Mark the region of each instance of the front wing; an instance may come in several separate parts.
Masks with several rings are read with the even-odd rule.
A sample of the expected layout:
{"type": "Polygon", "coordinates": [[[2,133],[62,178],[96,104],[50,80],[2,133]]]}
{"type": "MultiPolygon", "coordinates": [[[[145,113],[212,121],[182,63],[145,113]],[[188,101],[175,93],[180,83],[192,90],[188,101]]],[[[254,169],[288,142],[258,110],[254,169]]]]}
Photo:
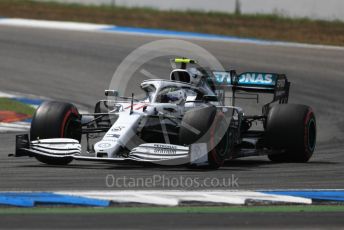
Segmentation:
{"type": "Polygon", "coordinates": [[[142,162],[164,165],[182,165],[189,164],[199,166],[208,164],[207,145],[204,143],[194,144],[190,146],[184,146],[168,144],[154,143],[150,143],[142,144],[131,150],[127,156],[119,156],[111,158],[82,155],[82,151],[81,146],[77,140],[62,138],[47,139],[34,141],[30,142],[28,134],[16,135],[16,148],[14,156],[16,157],[31,156],[29,157],[41,156],[58,159],[66,159],[88,161],[98,161],[123,164],[142,162]]]}

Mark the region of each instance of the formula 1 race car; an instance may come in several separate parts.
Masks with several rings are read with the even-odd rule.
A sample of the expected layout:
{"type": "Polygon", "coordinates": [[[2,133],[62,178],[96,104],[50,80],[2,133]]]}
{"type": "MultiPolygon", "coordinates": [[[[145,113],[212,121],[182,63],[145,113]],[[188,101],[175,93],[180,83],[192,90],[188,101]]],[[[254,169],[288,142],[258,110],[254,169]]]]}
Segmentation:
{"type": "Polygon", "coordinates": [[[290,83],[284,74],[247,72],[238,75],[235,71],[215,71],[197,67],[194,60],[176,57],[175,62],[181,64],[180,68],[172,70],[169,80],[144,80],[141,87],[145,94],[145,98],[124,97],[114,90],[105,90],[106,100],[101,100],[95,106],[95,112],[91,114],[80,114],[75,106],[69,103],[50,101],[44,102],[33,115],[30,134],[16,135],[16,157],[27,156],[34,157],[41,162],[54,165],[65,165],[74,160],[103,161],[121,163],[146,162],[169,165],[188,165],[218,168],[227,160],[243,157],[262,155],[267,155],[273,162],[307,162],[313,154],[316,143],[316,120],[312,109],[308,106],[296,104],[288,104],[290,83]],[[272,100],[262,106],[262,112],[257,115],[246,115],[241,107],[235,104],[241,98],[259,100],[259,94],[271,95],[272,100]],[[80,148],[82,142],[85,149],[80,148]]]}

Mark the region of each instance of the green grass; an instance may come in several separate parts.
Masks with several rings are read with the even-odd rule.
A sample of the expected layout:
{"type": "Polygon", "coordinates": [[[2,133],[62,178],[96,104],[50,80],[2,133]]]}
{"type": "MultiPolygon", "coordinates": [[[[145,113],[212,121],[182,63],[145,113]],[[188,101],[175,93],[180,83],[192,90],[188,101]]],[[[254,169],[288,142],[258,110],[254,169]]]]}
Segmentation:
{"type": "Polygon", "coordinates": [[[150,8],[131,8],[115,6],[89,6],[74,4],[67,4],[47,2],[36,2],[28,0],[0,0],[0,16],[7,17],[54,20],[97,23],[124,26],[150,28],[206,33],[273,40],[288,41],[319,44],[344,45],[344,22],[336,21],[332,22],[317,20],[311,20],[306,18],[300,19],[293,19],[276,15],[242,15],[213,12],[207,12],[189,11],[185,12],[177,11],[160,11],[150,8]]]}
{"type": "Polygon", "coordinates": [[[12,111],[23,114],[29,115],[33,115],[35,111],[35,109],[28,105],[8,98],[0,98],[0,111],[4,111],[4,110],[8,111],[12,111]]]}
{"type": "Polygon", "coordinates": [[[99,208],[66,207],[50,208],[39,207],[33,208],[0,208],[0,215],[5,214],[131,214],[148,213],[152,214],[157,213],[176,213],[180,214],[195,213],[238,213],[275,212],[289,213],[292,212],[344,212],[344,206],[318,205],[312,205],[306,206],[300,205],[288,206],[246,206],[204,207],[121,207],[99,208]]]}

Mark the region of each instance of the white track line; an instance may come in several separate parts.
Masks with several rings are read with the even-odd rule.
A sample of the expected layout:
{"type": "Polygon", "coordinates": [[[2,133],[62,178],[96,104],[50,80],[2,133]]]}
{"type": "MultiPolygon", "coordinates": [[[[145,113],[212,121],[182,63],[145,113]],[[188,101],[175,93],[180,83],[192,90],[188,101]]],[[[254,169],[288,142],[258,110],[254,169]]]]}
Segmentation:
{"type": "Polygon", "coordinates": [[[313,200],[306,198],[292,196],[278,195],[273,195],[260,192],[245,191],[241,191],[236,193],[232,195],[235,196],[246,197],[247,199],[254,200],[262,201],[279,202],[294,203],[307,204],[311,204],[313,200]]]}
{"type": "Polygon", "coordinates": [[[148,195],[150,194],[141,193],[137,193],[132,191],[128,192],[120,192],[120,191],[113,193],[115,192],[99,192],[91,191],[89,192],[57,192],[57,194],[65,195],[69,195],[85,197],[94,199],[109,200],[118,203],[139,203],[152,204],[159,205],[174,206],[178,205],[178,199],[172,198],[168,198],[156,196],[148,195]]]}
{"type": "Polygon", "coordinates": [[[0,25],[14,26],[27,27],[33,27],[47,29],[54,29],[67,30],[88,31],[92,31],[101,30],[105,28],[109,27],[109,25],[104,25],[88,23],[67,22],[53,21],[41,20],[21,19],[17,18],[9,19],[4,18],[6,19],[0,19],[0,25]]]}
{"type": "Polygon", "coordinates": [[[248,200],[259,201],[279,202],[288,203],[309,204],[313,203],[311,199],[299,197],[267,194],[259,192],[249,191],[198,191],[161,191],[157,190],[149,191],[136,191],[130,190],[126,191],[120,190],[122,191],[61,191],[56,193],[60,194],[78,196],[99,199],[108,200],[119,203],[130,203],[155,204],[160,205],[175,206],[183,202],[197,202],[218,203],[222,203],[240,205],[244,205],[248,200]]]}
{"type": "Polygon", "coordinates": [[[30,123],[28,122],[22,122],[6,123],[0,122],[0,133],[15,132],[19,132],[26,131],[30,129],[30,123]]]}
{"type": "Polygon", "coordinates": [[[16,97],[16,95],[8,93],[2,92],[0,90],[0,99],[1,97],[6,98],[12,98],[16,97]]]}

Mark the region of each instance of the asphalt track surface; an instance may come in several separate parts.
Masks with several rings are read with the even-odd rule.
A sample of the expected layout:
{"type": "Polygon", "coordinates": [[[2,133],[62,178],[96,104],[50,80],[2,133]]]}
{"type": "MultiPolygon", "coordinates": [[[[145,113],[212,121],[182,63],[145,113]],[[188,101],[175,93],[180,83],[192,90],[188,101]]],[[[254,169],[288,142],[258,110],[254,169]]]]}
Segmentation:
{"type": "Polygon", "coordinates": [[[343,225],[343,213],[325,213],[321,212],[313,213],[260,213],[251,213],[199,214],[189,214],[185,215],[177,214],[105,214],[98,215],[90,214],[73,215],[67,214],[49,215],[45,214],[21,215],[0,215],[1,225],[0,229],[22,229],[24,225],[26,229],[82,229],[111,229],[117,228],[122,229],[215,229],[303,229],[341,229],[343,225]]]}
{"type": "MultiPolygon", "coordinates": [[[[121,166],[100,163],[84,162],[76,162],[64,167],[53,167],[40,164],[34,159],[23,158],[19,159],[8,158],[7,154],[14,152],[14,134],[0,134],[0,190],[102,190],[123,189],[123,187],[107,187],[106,176],[136,178],[141,177],[146,178],[160,175],[170,178],[190,177],[202,181],[208,178],[228,178],[236,176],[239,186],[233,189],[276,189],[343,188],[344,182],[343,134],[344,130],[343,102],[344,88],[344,50],[339,50],[262,46],[222,42],[192,41],[209,51],[220,60],[224,66],[234,68],[240,71],[251,70],[286,73],[292,83],[290,102],[306,104],[313,107],[317,116],[318,128],[318,145],[314,156],[308,164],[272,164],[264,157],[254,157],[231,162],[216,171],[191,170],[183,167],[121,166]]],[[[92,110],[93,106],[97,100],[103,97],[103,90],[108,87],[115,69],[124,58],[137,47],[158,38],[101,33],[58,31],[44,29],[20,28],[0,26],[0,89],[39,95],[80,104],[92,110]]],[[[277,226],[306,228],[317,227],[340,228],[341,213],[302,213],[288,214],[288,219],[284,213],[262,214],[198,214],[182,215],[172,214],[150,215],[139,214],[135,215],[98,216],[88,215],[56,216],[34,215],[4,215],[0,218],[2,227],[31,228],[68,227],[110,228],[114,226],[125,228],[147,227],[152,228],[184,228],[225,228],[231,226],[250,228],[260,226],[277,226]]],[[[166,60],[159,60],[145,68],[156,75],[168,76],[166,60]]],[[[223,189],[223,187],[194,187],[168,186],[162,182],[157,182],[153,188],[136,187],[127,189],[223,189]]]]}
{"type": "MultiPolygon", "coordinates": [[[[239,72],[250,70],[287,73],[292,84],[290,102],[310,105],[316,113],[318,125],[318,144],[313,159],[308,164],[273,164],[264,156],[233,161],[216,171],[203,171],[172,167],[122,166],[101,163],[83,162],[76,162],[64,167],[53,167],[40,164],[34,159],[22,158],[18,159],[8,158],[8,154],[14,152],[14,134],[0,134],[0,190],[57,190],[124,189],[113,187],[107,188],[105,181],[107,175],[132,178],[160,175],[170,178],[183,176],[203,180],[208,177],[228,178],[233,175],[238,178],[239,189],[344,188],[344,159],[343,155],[344,111],[343,103],[344,87],[344,51],[340,50],[263,46],[223,42],[191,41],[211,52],[226,67],[236,68],[239,72]]],[[[131,52],[141,45],[161,38],[103,33],[77,32],[0,26],[0,89],[38,95],[80,104],[92,111],[97,100],[103,98],[103,90],[108,88],[114,72],[122,60],[131,52]]],[[[144,67],[156,76],[168,76],[170,69],[168,61],[163,59],[144,67]]],[[[180,188],[157,182],[152,189],[177,189],[180,188]]],[[[140,80],[145,76],[138,76],[137,85],[140,80]]],[[[216,189],[220,187],[209,188],[205,189],[216,189]]],[[[192,187],[189,189],[202,189],[192,187]]]]}

